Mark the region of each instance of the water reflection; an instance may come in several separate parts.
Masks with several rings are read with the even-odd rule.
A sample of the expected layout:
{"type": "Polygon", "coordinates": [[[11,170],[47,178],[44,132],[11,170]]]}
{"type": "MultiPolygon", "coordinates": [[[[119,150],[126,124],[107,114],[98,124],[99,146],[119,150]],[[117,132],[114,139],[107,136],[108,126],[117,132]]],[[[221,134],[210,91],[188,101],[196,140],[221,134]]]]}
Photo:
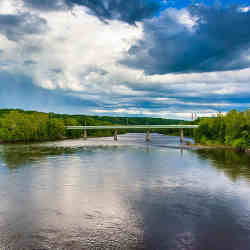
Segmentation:
{"type": "Polygon", "coordinates": [[[210,149],[208,150],[198,150],[197,152],[200,158],[205,160],[207,159],[211,159],[212,161],[212,165],[217,169],[224,172],[232,181],[236,181],[240,178],[244,178],[249,181],[250,181],[250,157],[248,154],[244,153],[237,152],[232,150],[214,149],[210,149]]]}
{"type": "Polygon", "coordinates": [[[71,154],[77,151],[73,148],[46,147],[42,147],[25,145],[15,146],[10,145],[2,147],[2,148],[0,152],[0,156],[9,169],[13,169],[27,165],[32,163],[33,162],[39,161],[48,157],[49,156],[55,156],[65,154],[71,154]]]}
{"type": "Polygon", "coordinates": [[[0,249],[138,249],[191,250],[245,250],[250,248],[250,186],[241,181],[239,177],[248,179],[247,168],[249,161],[242,156],[233,156],[229,153],[214,154],[209,151],[195,151],[183,150],[182,155],[180,150],[156,146],[158,137],[161,145],[174,139],[158,136],[150,144],[144,143],[144,135],[138,135],[137,140],[126,135],[124,142],[114,143],[111,138],[105,138],[105,146],[102,140],[93,139],[88,142],[76,141],[69,141],[28,146],[8,146],[1,149],[0,168],[0,249]],[[233,180],[223,173],[232,172],[233,166],[243,169],[233,180]]]}

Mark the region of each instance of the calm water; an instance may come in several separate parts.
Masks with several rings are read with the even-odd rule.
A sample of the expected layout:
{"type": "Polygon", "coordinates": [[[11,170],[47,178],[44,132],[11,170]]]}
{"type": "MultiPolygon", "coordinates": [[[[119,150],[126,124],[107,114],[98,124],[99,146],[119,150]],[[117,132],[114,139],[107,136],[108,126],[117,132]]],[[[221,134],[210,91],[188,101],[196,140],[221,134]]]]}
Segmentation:
{"type": "Polygon", "coordinates": [[[79,140],[29,145],[7,146],[0,146],[0,249],[143,249],[186,250],[250,250],[250,158],[246,155],[224,150],[210,150],[190,151],[164,147],[168,144],[174,146],[178,145],[178,138],[153,134],[151,143],[145,143],[145,134],[120,135],[117,143],[110,138],[89,139],[88,141],[79,140]]]}

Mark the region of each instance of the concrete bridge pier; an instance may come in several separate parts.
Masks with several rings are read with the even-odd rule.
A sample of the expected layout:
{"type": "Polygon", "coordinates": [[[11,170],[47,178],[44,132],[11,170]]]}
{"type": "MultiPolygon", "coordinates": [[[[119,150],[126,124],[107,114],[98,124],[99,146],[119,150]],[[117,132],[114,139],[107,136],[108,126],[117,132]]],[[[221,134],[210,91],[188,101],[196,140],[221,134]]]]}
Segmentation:
{"type": "Polygon", "coordinates": [[[85,140],[87,140],[87,129],[84,129],[83,134],[84,141],[85,140]]]}
{"type": "Polygon", "coordinates": [[[183,144],[184,142],[184,132],[183,127],[180,131],[180,143],[183,144]]]}
{"type": "Polygon", "coordinates": [[[116,128],[114,131],[114,141],[117,141],[118,139],[118,130],[116,128]]]}
{"type": "Polygon", "coordinates": [[[149,142],[150,140],[150,130],[148,129],[146,133],[146,141],[149,142]]]}

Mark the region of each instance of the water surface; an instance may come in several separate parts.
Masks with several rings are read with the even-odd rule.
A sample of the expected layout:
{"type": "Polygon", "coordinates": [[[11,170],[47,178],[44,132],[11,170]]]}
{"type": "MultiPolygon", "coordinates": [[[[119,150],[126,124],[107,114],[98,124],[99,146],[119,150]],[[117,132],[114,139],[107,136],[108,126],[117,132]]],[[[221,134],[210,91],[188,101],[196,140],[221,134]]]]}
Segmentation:
{"type": "Polygon", "coordinates": [[[6,145],[0,147],[0,249],[119,249],[222,250],[250,250],[250,160],[247,155],[223,150],[182,150],[165,146],[178,146],[178,137],[169,137],[153,133],[151,143],[145,143],[145,134],[128,134],[119,136],[119,142],[114,142],[112,138],[103,138],[84,140],[70,140],[58,142],[27,145],[6,145]]]}

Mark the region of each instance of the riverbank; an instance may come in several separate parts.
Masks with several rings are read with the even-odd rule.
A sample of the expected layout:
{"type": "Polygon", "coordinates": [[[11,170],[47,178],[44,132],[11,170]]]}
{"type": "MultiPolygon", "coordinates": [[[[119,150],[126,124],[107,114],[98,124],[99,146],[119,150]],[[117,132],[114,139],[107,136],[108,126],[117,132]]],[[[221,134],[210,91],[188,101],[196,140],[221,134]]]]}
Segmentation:
{"type": "Polygon", "coordinates": [[[184,145],[187,147],[185,148],[198,149],[196,150],[201,149],[222,149],[229,150],[240,151],[244,152],[248,154],[250,154],[250,148],[244,150],[240,150],[234,147],[226,145],[205,145],[194,143],[196,144],[190,144],[184,145]]]}
{"type": "MultiPolygon", "coordinates": [[[[193,143],[193,144],[189,141],[185,141],[184,144],[176,145],[167,145],[165,146],[169,148],[182,149],[190,149],[194,150],[207,149],[223,149],[228,150],[239,151],[238,149],[231,146],[223,145],[204,145],[197,143],[193,143]]],[[[30,142],[21,142],[23,141],[15,142],[4,142],[0,140],[0,145],[11,145],[30,144],[42,143],[51,142],[57,142],[71,140],[77,140],[81,139],[84,140],[84,138],[83,137],[75,138],[63,137],[63,138],[55,140],[36,141],[30,142]]],[[[98,138],[103,138],[112,137],[112,135],[99,135],[101,136],[96,135],[94,136],[88,136],[89,139],[98,138]]],[[[250,155],[250,148],[249,148],[244,151],[245,153],[250,155]]],[[[169,136],[173,136],[174,138],[174,135],[167,135],[169,136]]],[[[123,133],[118,134],[121,135],[125,133],[123,133]]]]}
{"type": "MultiPolygon", "coordinates": [[[[44,143],[51,142],[57,142],[69,140],[78,140],[80,139],[85,140],[83,136],[79,137],[64,137],[66,136],[53,140],[47,139],[49,140],[44,140],[26,141],[21,141],[5,142],[1,140],[0,141],[0,145],[11,145],[28,144],[44,143]]],[[[90,135],[86,137],[88,138],[86,139],[101,138],[113,137],[113,135],[90,135]]],[[[127,133],[121,132],[117,134],[120,135],[126,134],[127,133]]]]}

